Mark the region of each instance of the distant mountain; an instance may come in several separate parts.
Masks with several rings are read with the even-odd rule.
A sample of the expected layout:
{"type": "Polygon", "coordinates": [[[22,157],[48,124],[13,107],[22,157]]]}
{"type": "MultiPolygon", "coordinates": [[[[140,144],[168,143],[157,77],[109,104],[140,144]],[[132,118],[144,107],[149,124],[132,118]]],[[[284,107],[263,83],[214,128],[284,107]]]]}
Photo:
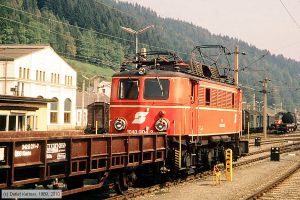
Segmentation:
{"type": "MultiPolygon", "coordinates": [[[[170,50],[175,51],[184,59],[190,59],[190,52],[194,46],[202,44],[221,44],[233,51],[235,45],[239,46],[241,52],[246,52],[247,56],[240,56],[240,81],[242,85],[249,86],[256,90],[257,101],[261,101],[262,80],[266,77],[271,80],[269,86],[268,103],[271,108],[274,104],[279,105],[282,100],[284,108],[289,110],[300,107],[300,62],[290,59],[286,59],[282,55],[278,56],[267,54],[267,50],[261,50],[240,40],[226,36],[214,35],[207,30],[187,22],[166,18],[161,18],[153,11],[138,5],[110,0],[22,0],[0,0],[0,43],[49,43],[59,53],[64,56],[89,62],[105,68],[115,68],[124,58],[125,54],[133,53],[135,49],[134,36],[121,30],[121,26],[137,29],[153,24],[156,28],[139,35],[140,47],[145,47],[149,50],[170,50]]],[[[244,93],[247,100],[251,101],[252,90],[244,88],[244,93]]]]}

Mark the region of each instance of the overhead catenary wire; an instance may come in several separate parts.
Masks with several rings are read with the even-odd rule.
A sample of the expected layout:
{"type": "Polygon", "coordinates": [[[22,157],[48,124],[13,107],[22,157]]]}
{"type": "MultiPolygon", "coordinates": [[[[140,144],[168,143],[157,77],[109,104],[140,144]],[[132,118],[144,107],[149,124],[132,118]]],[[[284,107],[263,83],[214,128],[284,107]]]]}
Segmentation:
{"type": "MultiPolygon", "coordinates": [[[[269,51],[267,51],[267,52],[259,57],[255,60],[251,62],[251,63],[244,67],[239,70],[239,71],[243,71],[249,69],[251,65],[255,64],[256,63],[262,59],[267,55],[269,54],[269,51]]],[[[262,70],[260,71],[264,71],[266,70],[262,70]]]]}

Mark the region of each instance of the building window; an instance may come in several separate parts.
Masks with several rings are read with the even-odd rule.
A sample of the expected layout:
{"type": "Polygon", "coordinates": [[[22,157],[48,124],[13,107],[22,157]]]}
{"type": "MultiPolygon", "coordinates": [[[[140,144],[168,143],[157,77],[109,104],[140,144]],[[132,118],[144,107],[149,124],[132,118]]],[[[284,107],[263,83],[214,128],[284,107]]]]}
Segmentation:
{"type": "Polygon", "coordinates": [[[22,67],[19,67],[19,78],[22,78],[22,67]]]}
{"type": "Polygon", "coordinates": [[[71,121],[71,100],[68,98],[67,98],[64,103],[64,123],[70,123],[71,121]]]}
{"type": "Polygon", "coordinates": [[[42,81],[42,71],[39,72],[39,78],[40,76],[39,80],[42,81]]]}
{"type": "Polygon", "coordinates": [[[36,79],[38,82],[39,78],[39,72],[40,71],[36,70],[36,79]]]}
{"type": "Polygon", "coordinates": [[[65,76],[65,86],[71,86],[72,84],[72,77],[70,76],[65,76]]]}
{"type": "Polygon", "coordinates": [[[23,68],[23,78],[24,80],[27,76],[26,75],[26,68],[23,68]]]}
{"type": "Polygon", "coordinates": [[[78,111],[77,114],[77,122],[80,123],[81,119],[81,112],[78,111]]]}
{"type": "Polygon", "coordinates": [[[16,117],[18,117],[14,115],[10,115],[9,118],[8,131],[16,131],[16,117]]]}
{"type": "Polygon", "coordinates": [[[52,99],[55,101],[51,103],[50,104],[50,123],[57,123],[58,121],[58,99],[56,98],[52,99]]]}
{"type": "Polygon", "coordinates": [[[43,72],[43,82],[45,82],[45,72],[43,72]]]}
{"type": "Polygon", "coordinates": [[[6,131],[7,116],[5,115],[0,115],[0,131],[6,131]]]}
{"type": "Polygon", "coordinates": [[[30,69],[27,69],[27,79],[31,78],[30,77],[30,69]]]}

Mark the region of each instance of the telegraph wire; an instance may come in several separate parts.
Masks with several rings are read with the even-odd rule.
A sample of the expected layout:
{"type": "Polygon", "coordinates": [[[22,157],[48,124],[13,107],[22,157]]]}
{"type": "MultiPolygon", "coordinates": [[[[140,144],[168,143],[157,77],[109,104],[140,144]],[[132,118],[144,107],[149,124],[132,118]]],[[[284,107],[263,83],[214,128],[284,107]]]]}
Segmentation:
{"type": "MultiPolygon", "coordinates": [[[[57,23],[59,23],[68,26],[80,29],[82,30],[91,31],[91,29],[89,29],[77,26],[71,24],[56,20],[37,15],[26,11],[14,8],[0,3],[0,6],[3,7],[16,11],[23,13],[40,18],[57,23]]],[[[113,38],[129,42],[133,42],[133,41],[123,38],[109,34],[108,34],[93,30],[93,32],[97,33],[97,34],[113,38]]]]}
{"type": "Polygon", "coordinates": [[[284,8],[288,14],[289,16],[295,24],[296,25],[299,30],[300,28],[300,26],[296,20],[285,5],[282,1],[283,0],[280,0],[281,3],[284,8]]]}
{"type": "MultiPolygon", "coordinates": [[[[3,17],[0,16],[0,19],[2,19],[12,22],[19,24],[21,24],[28,27],[42,30],[47,32],[56,34],[62,36],[68,36],[68,35],[55,31],[47,29],[46,29],[39,27],[34,26],[18,21],[11,19],[10,19],[3,17]]],[[[89,48],[77,47],[75,48],[87,49],[89,48]]],[[[77,38],[73,38],[75,39],[74,40],[79,41],[81,40],[77,38]]],[[[93,43],[87,42],[88,44],[92,44],[93,43]]]]}
{"type": "MultiPolygon", "coordinates": [[[[262,55],[252,62],[246,66],[239,70],[239,71],[243,71],[248,69],[249,71],[250,66],[256,63],[262,59],[269,54],[269,51],[266,52],[266,53],[262,55]]],[[[262,71],[266,71],[264,70],[259,70],[262,71]]]]}
{"type": "Polygon", "coordinates": [[[97,3],[105,6],[109,8],[119,12],[125,14],[138,20],[138,17],[129,13],[116,8],[110,5],[106,4],[102,1],[96,0],[92,0],[97,3]]]}

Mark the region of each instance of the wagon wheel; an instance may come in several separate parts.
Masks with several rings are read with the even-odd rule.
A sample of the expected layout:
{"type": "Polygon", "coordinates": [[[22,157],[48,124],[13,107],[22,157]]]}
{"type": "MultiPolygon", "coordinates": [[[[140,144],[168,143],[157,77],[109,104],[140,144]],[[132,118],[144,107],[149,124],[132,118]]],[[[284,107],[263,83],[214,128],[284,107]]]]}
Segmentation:
{"type": "Polygon", "coordinates": [[[76,188],[80,188],[84,186],[83,179],[84,178],[80,176],[78,177],[70,177],[65,180],[67,185],[68,190],[74,189],[76,188]]]}
{"type": "Polygon", "coordinates": [[[124,172],[122,173],[116,177],[114,184],[116,192],[118,193],[116,194],[122,195],[124,191],[127,191],[129,186],[128,187],[129,179],[128,174],[127,174],[124,172]]]}

